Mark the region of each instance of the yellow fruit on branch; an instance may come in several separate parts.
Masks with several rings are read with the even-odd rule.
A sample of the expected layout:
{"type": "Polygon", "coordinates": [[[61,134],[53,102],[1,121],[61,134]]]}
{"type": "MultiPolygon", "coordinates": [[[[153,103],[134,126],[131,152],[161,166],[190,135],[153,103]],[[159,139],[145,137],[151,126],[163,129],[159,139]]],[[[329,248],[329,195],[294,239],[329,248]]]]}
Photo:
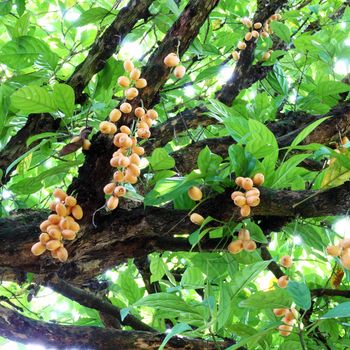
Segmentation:
{"type": "Polygon", "coordinates": [[[200,201],[202,199],[203,195],[203,194],[199,187],[193,186],[188,190],[188,195],[192,200],[196,201],[200,201]]]}

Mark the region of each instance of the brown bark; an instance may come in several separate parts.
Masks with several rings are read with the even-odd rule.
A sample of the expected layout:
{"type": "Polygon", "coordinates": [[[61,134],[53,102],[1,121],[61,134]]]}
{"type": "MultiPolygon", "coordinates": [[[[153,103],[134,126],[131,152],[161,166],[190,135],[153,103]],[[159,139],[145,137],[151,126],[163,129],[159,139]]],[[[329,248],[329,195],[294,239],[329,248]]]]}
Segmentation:
{"type": "MultiPolygon", "coordinates": [[[[130,0],[127,6],[120,10],[116,18],[101,36],[95,42],[84,61],[78,65],[72,75],[67,82],[74,90],[77,103],[81,102],[82,92],[92,77],[103,68],[107,59],[111,57],[119,45],[138,20],[147,16],[149,7],[154,0],[130,0]]],[[[54,132],[58,130],[60,126],[60,119],[55,120],[49,113],[44,113],[40,114],[29,114],[26,124],[14,135],[6,146],[0,153],[0,167],[4,172],[10,164],[29,149],[37,144],[33,142],[28,149],[26,145],[26,140],[31,136],[46,132],[54,132]]],[[[1,179],[2,185],[10,179],[9,174],[1,179]]]]}
{"type": "MultiPolygon", "coordinates": [[[[75,347],[87,349],[109,350],[116,349],[130,350],[141,349],[158,349],[162,342],[165,336],[164,334],[140,331],[126,331],[93,327],[64,326],[52,323],[41,322],[21,315],[17,312],[0,305],[0,335],[14,341],[26,344],[33,343],[56,347],[60,349],[75,347]]],[[[177,350],[181,349],[192,350],[212,350],[223,349],[233,344],[228,342],[220,342],[216,343],[209,341],[176,336],[171,338],[165,348],[168,350],[177,350]]]]}

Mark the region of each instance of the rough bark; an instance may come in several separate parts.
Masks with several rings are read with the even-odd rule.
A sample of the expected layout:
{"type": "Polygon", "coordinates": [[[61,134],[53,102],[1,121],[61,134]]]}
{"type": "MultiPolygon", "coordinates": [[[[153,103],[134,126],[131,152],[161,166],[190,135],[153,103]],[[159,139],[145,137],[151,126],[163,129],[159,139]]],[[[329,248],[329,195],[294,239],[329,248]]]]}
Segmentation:
{"type": "MultiPolygon", "coordinates": [[[[40,273],[45,274],[52,272],[57,272],[59,276],[67,281],[78,284],[100,274],[110,267],[114,266],[128,258],[144,256],[155,251],[160,252],[169,250],[174,251],[188,251],[191,247],[186,238],[174,237],[179,234],[188,234],[194,231],[196,226],[191,223],[187,216],[187,212],[163,208],[150,207],[146,208],[139,207],[129,211],[121,209],[109,215],[98,217],[96,229],[90,224],[83,225],[79,238],[67,245],[70,258],[66,264],[57,263],[47,256],[35,257],[30,253],[30,247],[37,239],[39,233],[38,226],[45,214],[32,212],[26,213],[0,220],[0,255],[2,259],[3,275],[6,280],[16,278],[16,271],[40,273]]],[[[259,206],[252,209],[252,216],[268,216],[272,218],[314,217],[346,214],[350,203],[349,193],[350,189],[350,181],[343,185],[326,191],[302,191],[274,190],[261,188],[261,202],[259,206]]],[[[203,203],[196,211],[204,216],[210,215],[220,220],[226,221],[230,219],[237,221],[241,219],[238,208],[234,206],[230,197],[230,189],[214,198],[203,203]],[[219,205],[222,210],[216,211],[219,205]]],[[[218,240],[204,240],[201,245],[201,250],[211,250],[217,247],[218,240]]],[[[219,246],[222,250],[227,247],[219,246]]]]}
{"type": "MultiPolygon", "coordinates": [[[[140,331],[127,331],[108,329],[96,327],[89,327],[67,326],[42,322],[23,316],[17,312],[0,305],[0,336],[3,336],[11,340],[25,344],[32,343],[41,344],[45,346],[52,346],[61,349],[76,347],[87,349],[99,350],[126,349],[124,350],[147,349],[158,349],[162,342],[165,336],[164,334],[140,331]]],[[[212,350],[223,349],[231,345],[229,342],[220,342],[216,343],[209,341],[175,336],[171,338],[165,348],[168,350],[177,350],[181,349],[192,350],[212,350]]]]}
{"type": "MultiPolygon", "coordinates": [[[[92,77],[103,68],[108,58],[110,58],[124,38],[127,35],[138,20],[147,16],[149,7],[154,0],[130,0],[127,6],[121,9],[113,22],[99,38],[95,42],[84,61],[78,65],[72,75],[67,82],[74,90],[75,94],[76,102],[79,103],[82,96],[82,92],[92,77]]],[[[48,113],[29,115],[26,124],[14,135],[6,146],[0,153],[0,167],[4,172],[11,163],[29,149],[37,144],[33,142],[28,149],[26,145],[26,140],[31,136],[46,132],[54,132],[58,130],[60,126],[60,120],[56,120],[48,113]]],[[[1,179],[2,185],[10,179],[9,174],[1,179]]]]}

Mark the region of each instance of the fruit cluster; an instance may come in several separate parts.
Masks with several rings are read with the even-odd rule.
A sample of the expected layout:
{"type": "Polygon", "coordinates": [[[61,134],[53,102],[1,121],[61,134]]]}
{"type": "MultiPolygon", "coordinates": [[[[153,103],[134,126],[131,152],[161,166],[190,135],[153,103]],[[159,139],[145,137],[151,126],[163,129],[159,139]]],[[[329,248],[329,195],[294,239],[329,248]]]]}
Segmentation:
{"type": "Polygon", "coordinates": [[[284,336],[288,336],[290,335],[296,320],[295,316],[297,312],[294,308],[289,309],[283,308],[276,308],[278,309],[273,309],[275,316],[279,317],[283,317],[282,320],[283,324],[278,327],[280,335],[284,336]]]}
{"type": "Polygon", "coordinates": [[[145,110],[142,106],[138,106],[133,111],[133,106],[128,102],[136,98],[139,94],[139,90],[147,86],[147,80],[139,77],[142,75],[140,70],[134,67],[134,63],[127,59],[124,63],[124,70],[129,73],[129,77],[125,76],[118,77],[118,84],[125,89],[124,94],[126,100],[120,105],[119,109],[113,109],[109,115],[109,121],[102,121],[99,128],[102,134],[114,135],[113,142],[118,149],[114,152],[110,161],[110,165],[116,169],[113,176],[113,182],[108,183],[104,188],[104,193],[109,196],[106,205],[109,210],[113,210],[117,208],[119,203],[119,197],[126,195],[126,189],[120,184],[125,183],[136,184],[141,171],[139,167],[141,161],[140,156],[144,155],[144,148],[138,145],[137,138],[144,139],[148,139],[151,135],[150,128],[152,124],[158,117],[158,113],[153,109],[145,110]],[[129,115],[132,111],[137,121],[131,129],[126,125],[121,125],[118,132],[115,123],[119,121],[123,115],[129,115]]]}
{"type": "MultiPolygon", "coordinates": [[[[237,45],[238,51],[233,51],[232,54],[233,59],[238,60],[240,57],[240,51],[245,50],[247,46],[246,42],[259,39],[259,37],[263,38],[267,38],[270,34],[274,33],[270,27],[270,23],[273,21],[280,20],[282,15],[278,14],[273,14],[264,24],[264,25],[260,22],[253,23],[249,18],[245,17],[241,19],[241,23],[246,26],[249,30],[244,37],[244,41],[239,41],[237,45]]],[[[269,50],[262,55],[262,60],[267,61],[271,56],[272,50],[269,50]]]]}
{"type": "Polygon", "coordinates": [[[344,238],[336,245],[332,245],[327,247],[326,250],[327,254],[331,255],[333,257],[339,257],[341,262],[342,266],[347,269],[350,269],[350,238],[344,238]]]}
{"type": "Polygon", "coordinates": [[[237,254],[241,252],[243,249],[248,252],[251,252],[255,250],[257,246],[255,241],[251,239],[249,230],[243,228],[239,231],[238,235],[238,239],[237,240],[233,240],[228,246],[228,251],[233,254],[237,254]]]}
{"type": "Polygon", "coordinates": [[[180,65],[179,66],[180,60],[177,54],[175,53],[169,53],[164,59],[164,64],[169,68],[175,68],[173,72],[174,76],[179,79],[183,78],[186,72],[186,68],[184,66],[180,65]]]}
{"type": "Polygon", "coordinates": [[[235,205],[241,208],[240,211],[242,217],[246,217],[250,215],[251,207],[257,207],[260,203],[260,191],[254,186],[261,186],[264,182],[264,175],[261,173],[257,173],[252,179],[250,178],[236,177],[235,183],[240,187],[247,191],[244,193],[240,191],[234,191],[231,195],[231,199],[234,201],[235,205]]]}
{"type": "MultiPolygon", "coordinates": [[[[287,256],[283,256],[280,260],[280,264],[284,267],[287,268],[289,268],[292,266],[293,262],[292,258],[290,256],[286,255],[287,256]]],[[[277,283],[280,288],[286,288],[288,284],[288,276],[284,275],[278,279],[277,283]]]]}
{"type": "Polygon", "coordinates": [[[77,233],[80,229],[79,225],[74,219],[80,220],[83,216],[83,211],[80,205],[77,204],[77,200],[72,196],[68,196],[62,189],[55,189],[53,193],[56,200],[50,204],[50,208],[53,214],[49,215],[47,220],[43,221],[40,225],[41,233],[39,237],[39,241],[32,246],[31,251],[36,256],[43,254],[46,250],[50,251],[53,258],[57,259],[62,262],[65,262],[68,258],[68,252],[64,246],[63,241],[64,240],[70,241],[75,239],[77,233]]]}

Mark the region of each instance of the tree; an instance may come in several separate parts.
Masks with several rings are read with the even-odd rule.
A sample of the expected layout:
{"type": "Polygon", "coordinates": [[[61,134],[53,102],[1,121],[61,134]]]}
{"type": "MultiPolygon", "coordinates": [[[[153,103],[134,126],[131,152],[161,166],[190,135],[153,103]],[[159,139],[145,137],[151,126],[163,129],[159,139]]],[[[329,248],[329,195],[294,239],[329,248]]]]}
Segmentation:
{"type": "MultiPolygon", "coordinates": [[[[0,232],[1,281],[0,308],[0,343],[41,344],[44,348],[141,349],[346,349],[350,343],[347,321],[350,317],[349,289],[350,250],[348,209],[350,202],[349,99],[349,1],[321,1],[143,0],[115,1],[15,1],[0,2],[1,25],[0,150],[1,205],[0,232]],[[42,231],[41,240],[59,241],[53,255],[30,250],[42,231]],[[68,211],[80,223],[74,231],[65,217],[68,211]],[[129,129],[137,135],[138,152],[129,142],[129,129]],[[138,71],[131,71],[129,59],[140,70],[143,81],[138,81],[138,71]],[[52,204],[54,194],[67,204],[52,204]],[[138,90],[130,89],[129,72],[138,90]],[[131,103],[131,114],[123,107],[124,102],[131,103]],[[143,107],[136,123],[136,107],[143,107]],[[71,205],[59,189],[67,191],[71,205]],[[62,234],[67,251],[60,247],[62,234]],[[116,127],[122,136],[112,136],[116,127]],[[116,193],[113,178],[121,188],[116,193]],[[83,217],[79,211],[76,202],[83,208],[83,217]],[[106,123],[109,114],[114,125],[106,123]]],[[[42,243],[38,249],[50,247],[42,243]]]]}

